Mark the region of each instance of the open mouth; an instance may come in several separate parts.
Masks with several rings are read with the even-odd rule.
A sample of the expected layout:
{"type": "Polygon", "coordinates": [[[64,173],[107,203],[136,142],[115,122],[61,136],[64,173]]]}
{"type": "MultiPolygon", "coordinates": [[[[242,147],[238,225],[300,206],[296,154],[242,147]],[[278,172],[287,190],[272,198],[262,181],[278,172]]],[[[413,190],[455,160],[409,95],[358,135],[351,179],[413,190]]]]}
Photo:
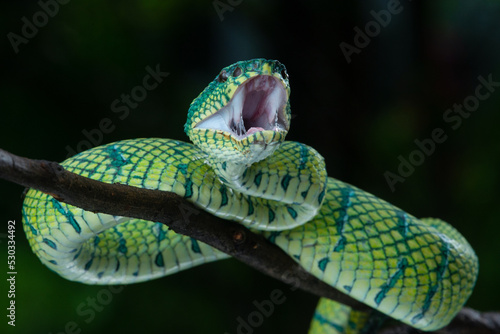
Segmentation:
{"type": "Polygon", "coordinates": [[[287,99],[287,94],[284,85],[277,78],[267,75],[259,75],[244,82],[236,91],[227,105],[206,119],[197,124],[194,128],[205,129],[221,130],[229,133],[240,140],[256,132],[268,130],[275,131],[288,131],[288,126],[285,115],[285,111],[287,99]]]}

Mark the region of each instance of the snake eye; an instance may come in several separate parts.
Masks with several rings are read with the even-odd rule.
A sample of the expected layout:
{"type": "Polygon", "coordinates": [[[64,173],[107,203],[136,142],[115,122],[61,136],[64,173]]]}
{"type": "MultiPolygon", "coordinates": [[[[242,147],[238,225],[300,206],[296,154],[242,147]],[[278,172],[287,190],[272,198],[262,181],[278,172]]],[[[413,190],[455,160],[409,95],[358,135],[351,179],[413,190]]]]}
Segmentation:
{"type": "Polygon", "coordinates": [[[242,73],[242,69],[240,67],[236,67],[232,74],[233,77],[237,77],[241,75],[242,73]]]}
{"type": "Polygon", "coordinates": [[[226,71],[225,70],[223,71],[219,74],[218,79],[217,77],[218,82],[222,82],[220,83],[227,81],[228,77],[228,75],[226,71]]]}
{"type": "Polygon", "coordinates": [[[285,69],[282,69],[281,74],[281,75],[284,80],[288,80],[288,75],[285,69]]]}

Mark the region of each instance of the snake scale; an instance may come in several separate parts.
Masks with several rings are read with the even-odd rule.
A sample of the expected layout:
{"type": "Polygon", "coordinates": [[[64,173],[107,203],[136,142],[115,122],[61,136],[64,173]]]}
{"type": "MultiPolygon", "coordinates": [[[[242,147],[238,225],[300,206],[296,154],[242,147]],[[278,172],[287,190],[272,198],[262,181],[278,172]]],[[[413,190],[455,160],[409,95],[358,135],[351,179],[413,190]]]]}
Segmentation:
{"type": "MultiPolygon", "coordinates": [[[[149,138],[125,140],[90,149],[65,160],[61,165],[69,171],[100,181],[174,192],[214,215],[243,224],[278,246],[314,276],[383,314],[422,330],[435,330],[447,325],[465,303],[472,292],[478,273],[477,257],[467,241],[450,225],[438,219],[419,219],[363,190],[327,176],[324,160],[316,150],[304,144],[284,140],[290,126],[289,80],[285,67],[275,60],[255,59],[236,63],[223,69],[190,105],[185,130],[193,144],[169,139],[149,138]]],[[[204,263],[229,257],[223,253],[190,237],[177,234],[158,223],[85,211],[59,201],[47,194],[30,188],[26,195],[22,211],[25,233],[34,252],[46,266],[67,279],[90,284],[126,284],[149,280],[167,275],[204,263]]],[[[321,299],[312,320],[310,333],[349,333],[368,332],[371,317],[330,300],[321,299]]]]}

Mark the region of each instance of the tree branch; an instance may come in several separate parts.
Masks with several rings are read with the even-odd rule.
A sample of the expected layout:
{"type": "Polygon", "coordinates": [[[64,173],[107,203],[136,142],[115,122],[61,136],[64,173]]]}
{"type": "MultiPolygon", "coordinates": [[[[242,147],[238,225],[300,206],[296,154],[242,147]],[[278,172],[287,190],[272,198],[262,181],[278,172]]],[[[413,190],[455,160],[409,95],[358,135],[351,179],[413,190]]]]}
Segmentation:
{"type": "MultiPolygon", "coordinates": [[[[178,233],[192,237],[224,252],[265,274],[318,296],[332,299],[358,310],[369,310],[370,308],[319,280],[304,270],[283,251],[260,235],[256,234],[239,224],[218,218],[197,208],[196,206],[174,193],[140,188],[119,184],[108,184],[86,178],[67,171],[59,163],[42,160],[34,160],[17,156],[0,149],[0,178],[44,192],[63,202],[89,211],[136,218],[162,223],[178,233]]],[[[446,329],[435,333],[493,333],[500,329],[500,315],[492,313],[480,313],[470,309],[463,309],[446,329]],[[472,325],[473,331],[462,331],[472,325]]],[[[415,333],[409,325],[399,324],[383,331],[384,334],[415,333]]]]}
{"type": "MultiPolygon", "coordinates": [[[[451,334],[496,334],[500,333],[500,313],[496,312],[486,312],[482,313],[478,311],[468,308],[463,308],[452,321],[449,325],[437,331],[428,333],[451,334]]],[[[387,327],[378,334],[422,334],[422,332],[405,324],[400,323],[398,325],[387,327]]]]}
{"type": "Polygon", "coordinates": [[[120,184],[109,184],[93,180],[67,171],[59,163],[42,160],[33,160],[17,156],[0,149],[0,178],[28,187],[35,188],[52,196],[59,201],[76,206],[88,211],[105,213],[114,215],[137,218],[162,223],[178,233],[192,237],[224,252],[265,274],[319,296],[325,296],[357,309],[368,309],[368,307],[317,279],[304,270],[284,252],[261,236],[252,232],[240,224],[219,218],[199,209],[191,203],[174,193],[156,190],[151,190],[120,184]]]}

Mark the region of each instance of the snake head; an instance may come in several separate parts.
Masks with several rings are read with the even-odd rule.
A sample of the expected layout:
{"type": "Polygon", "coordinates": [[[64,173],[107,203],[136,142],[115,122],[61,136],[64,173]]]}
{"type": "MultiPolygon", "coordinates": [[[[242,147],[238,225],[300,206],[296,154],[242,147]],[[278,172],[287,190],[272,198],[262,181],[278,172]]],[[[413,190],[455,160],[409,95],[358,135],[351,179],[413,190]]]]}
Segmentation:
{"type": "Polygon", "coordinates": [[[285,67],[276,60],[254,59],[236,63],[223,69],[207,87],[191,104],[185,126],[185,131],[193,143],[214,159],[248,165],[265,158],[274,152],[284,140],[289,128],[291,118],[289,100],[290,91],[288,77],[285,67]]]}

